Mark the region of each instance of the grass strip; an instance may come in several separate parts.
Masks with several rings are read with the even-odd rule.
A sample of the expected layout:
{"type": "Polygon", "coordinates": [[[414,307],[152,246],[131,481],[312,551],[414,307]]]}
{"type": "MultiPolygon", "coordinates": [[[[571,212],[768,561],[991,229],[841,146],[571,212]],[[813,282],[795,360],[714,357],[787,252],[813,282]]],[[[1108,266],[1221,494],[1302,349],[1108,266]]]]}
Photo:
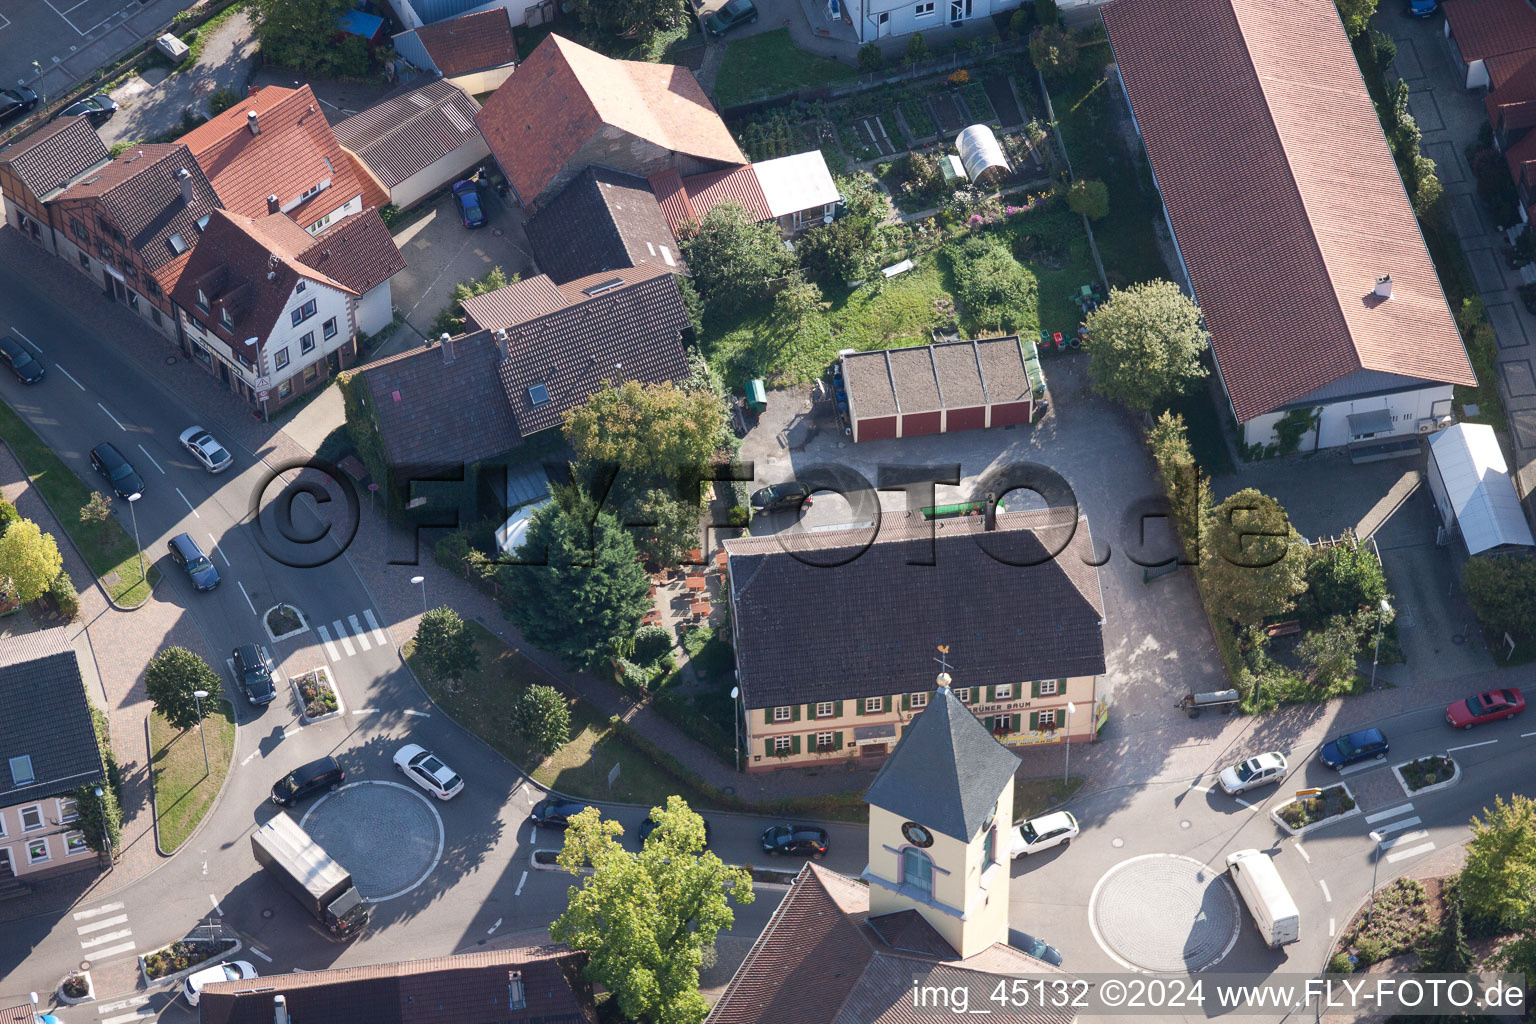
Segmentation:
{"type": "Polygon", "coordinates": [[[207,760],[205,765],[203,747],[197,728],[177,730],[156,712],[150,714],[151,768],[154,787],[157,834],[161,850],[168,854],[174,852],[190,837],[213,804],[225,781],[235,740],[235,726],[232,709],[226,700],[218,700],[205,706],[203,729],[207,742],[207,760]]]}

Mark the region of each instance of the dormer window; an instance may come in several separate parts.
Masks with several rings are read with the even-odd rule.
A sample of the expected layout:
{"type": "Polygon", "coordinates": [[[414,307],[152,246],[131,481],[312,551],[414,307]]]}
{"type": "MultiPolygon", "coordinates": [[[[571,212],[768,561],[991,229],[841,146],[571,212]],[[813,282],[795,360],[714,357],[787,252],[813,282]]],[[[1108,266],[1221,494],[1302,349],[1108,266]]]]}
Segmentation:
{"type": "Polygon", "coordinates": [[[220,324],[227,330],[232,330],[234,326],[233,318],[230,312],[226,307],[220,310],[220,324]]]}
{"type": "Polygon", "coordinates": [[[197,219],[196,224],[197,230],[201,233],[206,230],[206,228],[211,219],[211,215],[205,215],[197,219]]]}
{"type": "Polygon", "coordinates": [[[209,301],[205,291],[200,287],[197,290],[197,304],[204,312],[208,312],[210,308],[209,301]]]}

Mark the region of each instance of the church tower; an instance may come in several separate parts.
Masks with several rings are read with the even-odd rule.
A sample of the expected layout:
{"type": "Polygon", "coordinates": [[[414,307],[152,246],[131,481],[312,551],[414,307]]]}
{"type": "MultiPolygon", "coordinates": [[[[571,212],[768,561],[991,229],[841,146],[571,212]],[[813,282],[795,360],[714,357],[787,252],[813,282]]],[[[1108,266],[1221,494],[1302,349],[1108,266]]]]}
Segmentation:
{"type": "Polygon", "coordinates": [[[869,917],[913,909],[949,943],[965,959],[996,943],[1007,943],[1010,875],[1009,857],[1016,755],[1000,744],[951,690],[949,673],[943,672],[928,706],[913,719],[865,796],[870,806],[868,864],[863,877],[869,884],[869,917]]]}

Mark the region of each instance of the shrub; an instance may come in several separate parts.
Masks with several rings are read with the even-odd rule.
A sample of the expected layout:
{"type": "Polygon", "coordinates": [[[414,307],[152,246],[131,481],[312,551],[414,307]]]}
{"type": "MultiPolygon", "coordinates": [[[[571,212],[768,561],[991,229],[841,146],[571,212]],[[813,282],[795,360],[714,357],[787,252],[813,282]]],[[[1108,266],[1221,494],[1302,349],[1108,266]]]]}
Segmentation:
{"type": "Polygon", "coordinates": [[[877,71],[881,68],[883,59],[880,47],[877,43],[871,42],[859,47],[857,51],[857,68],[862,73],[872,73],[877,71]]]}
{"type": "Polygon", "coordinates": [[[1058,6],[1055,0],[1034,0],[1034,19],[1040,26],[1059,26],[1060,18],[1058,6]]]}
{"type": "Polygon", "coordinates": [[[4,535],[8,528],[14,523],[20,521],[22,517],[14,504],[0,497],[0,536],[4,535]]]}
{"type": "Polygon", "coordinates": [[[1029,6],[1020,6],[1010,17],[1007,30],[1008,36],[1014,38],[1026,36],[1030,32],[1035,20],[1035,13],[1029,6]]]}
{"type": "Polygon", "coordinates": [[[59,612],[66,619],[72,621],[79,615],[79,597],[70,577],[66,571],[61,570],[51,585],[49,592],[59,612]]]}
{"type": "Polygon", "coordinates": [[[210,113],[214,116],[226,111],[240,102],[240,98],[232,89],[219,89],[209,95],[209,105],[210,113]]]}
{"type": "Polygon", "coordinates": [[[61,992],[65,997],[73,999],[83,999],[89,990],[86,979],[83,975],[72,974],[61,984],[61,992]]]}
{"type": "Polygon", "coordinates": [[[1109,198],[1107,188],[1102,181],[1091,179],[1077,179],[1068,186],[1067,195],[1069,208],[1074,212],[1085,216],[1092,220],[1099,220],[1106,216],[1109,211],[1109,198]]]}
{"type": "Polygon", "coordinates": [[[673,649],[672,638],[667,629],[659,625],[645,625],[636,632],[634,639],[634,659],[639,665],[652,666],[673,649]]]}
{"type": "Polygon", "coordinates": [[[977,324],[1017,331],[1027,337],[1038,330],[1038,286],[1034,275],[1015,260],[1004,241],[992,234],[972,234],[957,246],[950,246],[947,250],[957,286],[956,293],[970,318],[977,324]]]}
{"type": "Polygon", "coordinates": [[[970,81],[970,75],[967,69],[961,68],[951,73],[948,77],[948,80],[951,85],[958,86],[966,84],[970,81]]]}
{"type": "Polygon", "coordinates": [[[907,60],[912,63],[917,63],[927,59],[929,55],[929,50],[925,40],[920,32],[916,32],[910,37],[906,50],[907,60]]]}
{"type": "Polygon", "coordinates": [[[750,509],[745,506],[737,505],[731,507],[728,513],[728,525],[735,528],[744,528],[750,523],[751,515],[750,509]]]}
{"type": "Polygon", "coordinates": [[[1078,51],[1077,43],[1064,31],[1054,25],[1045,25],[1036,29],[1029,43],[1029,51],[1032,62],[1042,75],[1048,79],[1065,76],[1075,68],[1078,51]]]}
{"type": "Polygon", "coordinates": [[[1349,954],[1345,951],[1341,950],[1334,953],[1329,962],[1328,973],[1337,974],[1345,974],[1350,973],[1354,970],[1354,966],[1349,959],[1349,954]]]}
{"type": "Polygon", "coordinates": [[[1528,559],[1475,556],[1468,560],[1463,569],[1463,579],[1469,603],[1485,629],[1498,638],[1507,632],[1520,645],[1536,637],[1536,586],[1536,561],[1528,559]]]}

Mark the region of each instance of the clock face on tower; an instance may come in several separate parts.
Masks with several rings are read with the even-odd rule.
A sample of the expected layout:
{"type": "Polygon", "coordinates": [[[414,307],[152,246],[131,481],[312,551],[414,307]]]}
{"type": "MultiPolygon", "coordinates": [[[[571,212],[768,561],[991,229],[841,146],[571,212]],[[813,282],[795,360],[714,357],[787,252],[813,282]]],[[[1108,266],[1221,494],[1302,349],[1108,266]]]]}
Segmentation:
{"type": "Polygon", "coordinates": [[[933,836],[928,829],[918,823],[907,821],[901,827],[901,831],[905,839],[913,845],[922,848],[927,848],[933,844],[933,836]]]}

